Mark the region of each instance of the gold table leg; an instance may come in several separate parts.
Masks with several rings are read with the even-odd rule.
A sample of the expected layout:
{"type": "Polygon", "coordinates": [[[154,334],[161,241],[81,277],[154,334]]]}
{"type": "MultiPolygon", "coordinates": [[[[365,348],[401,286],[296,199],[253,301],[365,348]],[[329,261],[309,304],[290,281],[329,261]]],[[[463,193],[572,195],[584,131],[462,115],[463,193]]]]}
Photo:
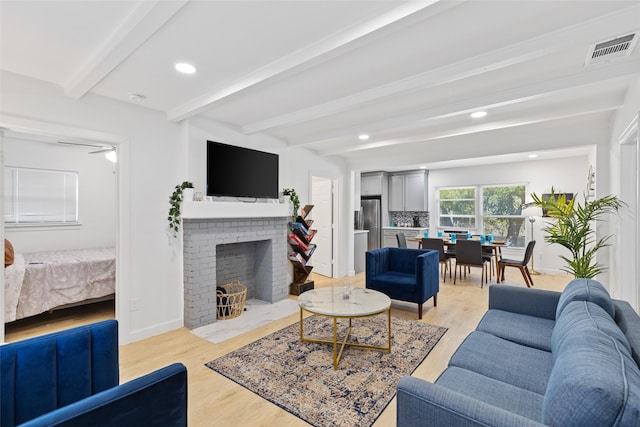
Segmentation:
{"type": "MultiPolygon", "coordinates": [[[[300,309],[300,341],[313,343],[332,344],[333,346],[333,369],[336,370],[344,350],[346,346],[391,351],[391,308],[387,308],[388,334],[387,346],[378,346],[356,343],[349,343],[347,341],[351,334],[353,317],[345,316],[326,316],[333,318],[333,340],[323,340],[304,337],[303,326],[303,308],[300,309]],[[341,340],[340,349],[338,352],[338,345],[337,322],[338,318],[349,318],[349,326],[344,338],[341,340]]],[[[376,313],[369,315],[360,317],[370,317],[381,313],[376,313]]]]}

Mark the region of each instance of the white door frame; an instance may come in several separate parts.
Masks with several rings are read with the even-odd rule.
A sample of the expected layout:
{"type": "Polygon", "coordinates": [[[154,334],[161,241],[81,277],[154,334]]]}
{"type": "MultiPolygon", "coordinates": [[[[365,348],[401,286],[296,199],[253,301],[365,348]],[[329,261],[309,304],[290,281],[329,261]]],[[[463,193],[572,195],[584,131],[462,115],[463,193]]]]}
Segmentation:
{"type": "Polygon", "coordinates": [[[332,276],[333,278],[338,277],[338,264],[337,259],[338,255],[337,238],[338,227],[336,219],[338,218],[337,188],[337,179],[331,178],[318,174],[310,173],[309,178],[309,184],[311,197],[313,197],[313,177],[325,179],[331,181],[332,191],[331,189],[332,217],[331,253],[331,264],[332,276]]]}
{"type": "Polygon", "coordinates": [[[637,223],[640,204],[640,176],[638,170],[640,163],[640,141],[639,128],[640,116],[636,115],[632,121],[622,133],[618,139],[620,149],[619,153],[620,199],[627,204],[620,212],[618,221],[617,240],[618,244],[614,255],[617,259],[616,287],[619,293],[615,297],[628,300],[637,312],[640,308],[640,291],[638,279],[638,266],[640,262],[639,242],[640,236],[640,228],[637,223]]]}
{"type": "MultiPolygon", "coordinates": [[[[119,323],[119,341],[121,345],[130,342],[130,316],[128,304],[129,299],[130,255],[130,219],[127,213],[129,209],[129,138],[125,136],[69,126],[22,118],[15,116],[3,114],[0,118],[0,127],[13,131],[62,139],[67,138],[72,138],[95,141],[115,146],[119,162],[115,163],[116,173],[116,195],[117,203],[116,210],[117,214],[116,221],[116,318],[119,323]]],[[[4,321],[4,297],[3,294],[0,298],[0,318],[4,321]]],[[[0,333],[0,342],[4,342],[4,326],[0,333]]],[[[0,158],[0,167],[4,167],[4,153],[0,158]]],[[[0,281],[0,287],[4,290],[4,277],[0,281]]],[[[2,224],[2,231],[4,236],[4,224],[2,224]]],[[[3,207],[3,201],[0,201],[0,207],[3,207]]]]}

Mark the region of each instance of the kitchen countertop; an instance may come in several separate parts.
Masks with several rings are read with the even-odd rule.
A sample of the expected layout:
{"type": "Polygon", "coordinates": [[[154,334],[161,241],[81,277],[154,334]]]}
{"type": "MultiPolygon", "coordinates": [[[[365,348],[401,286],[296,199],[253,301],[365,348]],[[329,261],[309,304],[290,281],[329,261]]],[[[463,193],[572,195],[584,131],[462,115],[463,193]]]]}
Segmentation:
{"type": "Polygon", "coordinates": [[[396,230],[411,230],[416,231],[428,229],[430,227],[411,227],[385,226],[387,227],[382,227],[383,229],[396,230]]]}

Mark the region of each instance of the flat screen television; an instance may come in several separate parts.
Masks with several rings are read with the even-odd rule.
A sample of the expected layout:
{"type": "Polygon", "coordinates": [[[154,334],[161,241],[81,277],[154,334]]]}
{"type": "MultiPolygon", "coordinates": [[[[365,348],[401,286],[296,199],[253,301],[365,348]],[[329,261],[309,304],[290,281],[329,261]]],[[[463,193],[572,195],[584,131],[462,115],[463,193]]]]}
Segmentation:
{"type": "Polygon", "coordinates": [[[207,141],[207,196],[223,196],[277,199],[279,190],[278,176],[279,170],[279,155],[212,141],[207,141]]]}

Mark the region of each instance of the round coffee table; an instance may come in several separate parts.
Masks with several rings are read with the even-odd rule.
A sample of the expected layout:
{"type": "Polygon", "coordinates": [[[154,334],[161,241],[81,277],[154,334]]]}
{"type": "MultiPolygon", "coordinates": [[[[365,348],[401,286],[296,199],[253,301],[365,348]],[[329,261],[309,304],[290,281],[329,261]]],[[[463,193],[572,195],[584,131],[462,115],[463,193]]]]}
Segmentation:
{"type": "Polygon", "coordinates": [[[310,290],[303,293],[298,297],[298,303],[300,307],[300,342],[307,342],[333,344],[333,368],[336,370],[345,346],[350,346],[391,351],[391,299],[378,291],[364,288],[350,288],[346,291],[341,287],[329,287],[310,290]],[[388,341],[387,346],[376,346],[364,344],[347,342],[351,333],[352,321],[355,318],[367,317],[379,314],[387,311],[388,325],[388,341]],[[303,327],[303,311],[333,318],[333,341],[305,337],[303,327]],[[337,322],[338,318],[349,318],[349,324],[347,333],[341,341],[340,349],[338,352],[337,322]]]}

